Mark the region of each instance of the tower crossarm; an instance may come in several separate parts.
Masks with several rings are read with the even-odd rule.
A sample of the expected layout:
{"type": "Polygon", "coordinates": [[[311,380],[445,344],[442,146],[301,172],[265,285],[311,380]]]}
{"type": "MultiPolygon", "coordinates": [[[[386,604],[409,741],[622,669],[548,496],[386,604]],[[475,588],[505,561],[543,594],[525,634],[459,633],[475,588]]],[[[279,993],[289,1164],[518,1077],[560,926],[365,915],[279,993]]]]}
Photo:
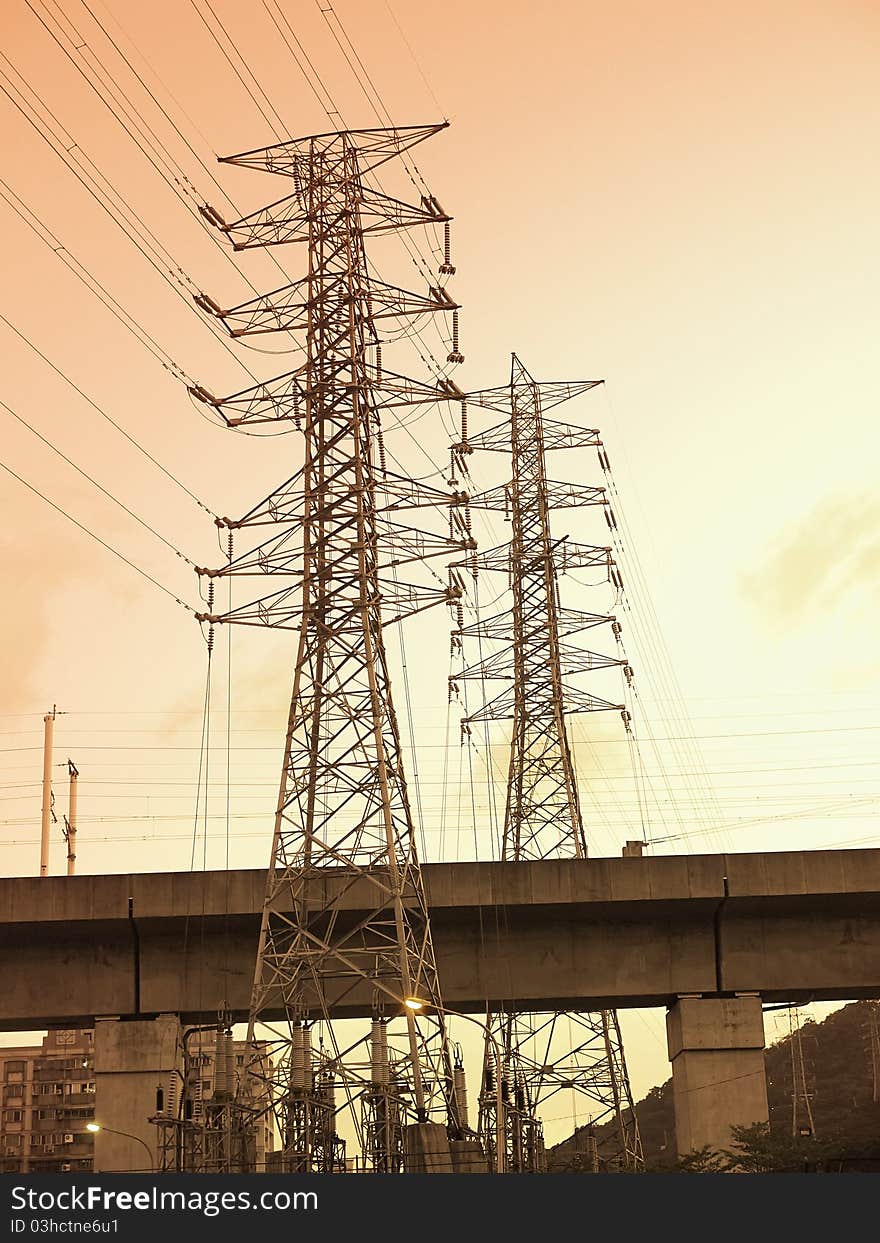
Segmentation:
{"type": "Polygon", "coordinates": [[[356,178],[379,167],[448,127],[448,121],[426,125],[402,127],[383,127],[334,131],[290,139],[262,148],[219,158],[219,162],[282,175],[307,178],[311,181],[319,179],[326,170],[315,167],[315,156],[337,152],[343,146],[355,162],[339,171],[336,184],[343,187],[349,177],[356,178]]]}
{"type": "MultiPolygon", "coordinates": [[[[602,444],[600,433],[597,429],[584,428],[570,423],[546,418],[542,420],[545,451],[566,448],[600,448],[602,444]]],[[[470,438],[467,447],[469,451],[480,450],[511,453],[511,428],[508,420],[470,438]]],[[[468,400],[473,400],[470,394],[468,400]]]]}
{"type": "MultiPolygon", "coordinates": [[[[576,508],[593,505],[608,505],[606,490],[600,486],[587,486],[565,481],[557,481],[547,479],[542,480],[543,502],[547,509],[564,508],[576,508]]],[[[499,511],[509,513],[512,506],[512,485],[503,485],[476,493],[470,497],[471,508],[499,511]]]]}
{"type": "MultiPolygon", "coordinates": [[[[235,251],[257,247],[309,242],[309,211],[302,191],[298,190],[233,222],[227,222],[213,209],[202,209],[202,216],[229,238],[235,251]]],[[[360,202],[360,224],[362,235],[372,235],[427,225],[446,224],[451,218],[442,211],[433,199],[424,198],[420,204],[412,204],[366,186],[359,188],[360,202]]]]}
{"type": "MultiPolygon", "coordinates": [[[[306,332],[312,313],[326,314],[333,299],[343,302],[352,296],[347,283],[341,280],[333,287],[322,294],[322,304],[316,306],[309,301],[308,278],[304,278],[227,310],[219,309],[214,301],[197,294],[195,300],[200,307],[220,320],[232,337],[280,331],[306,332]]],[[[440,285],[432,287],[425,296],[371,279],[368,294],[374,321],[386,319],[402,320],[443,311],[453,311],[459,306],[440,285]]]]}
{"type": "MultiPolygon", "coordinates": [[[[228,427],[271,424],[287,421],[302,429],[305,406],[311,394],[308,385],[307,366],[301,367],[225,397],[217,397],[200,384],[188,387],[191,396],[211,408],[228,427]]],[[[360,384],[362,392],[371,396],[376,410],[393,410],[461,401],[462,394],[453,381],[446,379],[432,384],[389,372],[378,373],[374,370],[366,373],[360,384]]]]}
{"type": "MultiPolygon", "coordinates": [[[[575,569],[601,569],[609,572],[613,562],[611,547],[577,543],[565,537],[554,542],[552,549],[553,562],[557,573],[575,569]]],[[[509,543],[486,550],[480,550],[465,562],[455,563],[457,568],[472,570],[498,571],[510,574],[516,573],[528,565],[530,554],[526,549],[518,559],[509,543]]]]}
{"type": "MultiPolygon", "coordinates": [[[[562,677],[613,667],[627,667],[626,657],[613,657],[567,644],[560,644],[559,651],[562,677]]],[[[485,658],[455,674],[454,681],[471,680],[501,680],[513,682],[515,678],[514,648],[512,642],[509,646],[485,658]]],[[[621,705],[610,704],[609,707],[615,708],[621,705]]]]}
{"type": "MultiPolygon", "coordinates": [[[[604,383],[603,380],[563,381],[549,381],[539,382],[530,378],[530,382],[543,411],[573,399],[604,383]]],[[[468,402],[511,416],[513,399],[510,384],[473,391],[468,394],[468,402]]]]}
{"type": "MultiPolygon", "coordinates": [[[[454,636],[461,639],[486,639],[513,642],[513,612],[508,610],[463,626],[454,636]]],[[[619,629],[619,622],[614,614],[600,614],[560,607],[557,612],[557,621],[560,637],[568,636],[608,624],[619,629]]]]}

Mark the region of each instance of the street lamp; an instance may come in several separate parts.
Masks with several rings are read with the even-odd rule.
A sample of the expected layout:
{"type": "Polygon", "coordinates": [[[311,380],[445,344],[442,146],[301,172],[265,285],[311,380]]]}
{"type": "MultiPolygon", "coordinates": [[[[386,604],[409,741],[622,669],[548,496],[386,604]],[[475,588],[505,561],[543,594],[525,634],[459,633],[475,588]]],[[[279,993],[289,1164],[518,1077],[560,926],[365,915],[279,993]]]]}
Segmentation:
{"type": "Polygon", "coordinates": [[[451,1015],[471,1022],[478,1026],[492,1045],[495,1063],[496,1130],[496,1173],[502,1174],[506,1172],[506,1132],[505,1111],[502,1088],[502,1073],[503,1063],[500,1048],[488,1025],[473,1016],[412,996],[404,999],[405,1006],[413,1011],[421,1011],[430,1006],[444,1015],[451,1015]]]}
{"type": "Polygon", "coordinates": [[[96,1134],[101,1131],[127,1138],[140,1144],[147,1152],[150,1163],[150,1170],[154,1175],[156,1172],[155,1163],[152,1151],[143,1139],[133,1134],[111,1128],[103,1124],[95,1122],[90,1122],[86,1124],[86,1130],[91,1133],[96,1134]]]}

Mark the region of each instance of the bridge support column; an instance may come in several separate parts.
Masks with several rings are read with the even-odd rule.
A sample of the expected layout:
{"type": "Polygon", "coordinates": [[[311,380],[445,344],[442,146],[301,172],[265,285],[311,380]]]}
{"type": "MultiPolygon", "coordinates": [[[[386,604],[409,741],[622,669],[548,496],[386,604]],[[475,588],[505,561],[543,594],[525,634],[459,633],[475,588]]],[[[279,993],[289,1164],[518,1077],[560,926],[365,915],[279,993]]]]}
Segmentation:
{"type": "Polygon", "coordinates": [[[768,1122],[769,1116],[764,1059],[764,1035],[761,999],[756,993],[726,998],[680,997],[667,1013],[668,1050],[672,1068],[677,1150],[680,1156],[708,1146],[715,1151],[731,1146],[731,1126],[768,1122]]]}
{"type": "Polygon", "coordinates": [[[153,1020],[126,1021],[115,1018],[97,1018],[95,1024],[94,1052],[95,1060],[95,1120],[102,1128],[95,1136],[95,1170],[101,1172],[149,1171],[155,1160],[157,1144],[157,1128],[147,1120],[156,1113],[156,1091],[159,1086],[166,1087],[170,1071],[180,1068],[180,1024],[178,1016],[164,1013],[153,1020]]]}

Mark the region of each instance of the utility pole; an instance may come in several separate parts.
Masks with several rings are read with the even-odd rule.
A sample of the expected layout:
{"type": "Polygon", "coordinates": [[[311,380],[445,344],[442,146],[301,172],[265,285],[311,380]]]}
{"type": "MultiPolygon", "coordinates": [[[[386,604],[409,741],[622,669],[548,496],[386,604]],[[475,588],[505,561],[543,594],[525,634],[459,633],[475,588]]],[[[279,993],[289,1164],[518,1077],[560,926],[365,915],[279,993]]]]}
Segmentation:
{"type": "Polygon", "coordinates": [[[880,1102],[880,1002],[874,1001],[867,1001],[868,1028],[872,1074],[872,1101],[876,1103],[880,1102]]]}
{"type": "MultiPolygon", "coordinates": [[[[210,585],[222,576],[271,577],[271,592],[222,614],[210,609],[199,620],[283,627],[298,632],[291,701],[249,1019],[249,1042],[262,1035],[274,1066],[268,1088],[280,1140],[279,1172],[334,1172],[345,1165],[336,1117],[346,1109],[369,1171],[402,1171],[406,1127],[435,1120],[459,1130],[440,991],[382,629],[435,603],[453,603],[455,591],[403,582],[397,570],[473,547],[470,535],[451,515],[466,499],[387,470],[382,421],[385,410],[444,402],[463,396],[449,379],[423,383],[388,371],[382,362],[382,322],[390,319],[391,337],[413,317],[440,312],[452,316],[449,363],[458,363],[458,309],[439,279],[454,271],[449,262],[449,218],[429,193],[413,206],[373,188],[374,171],[445,127],[433,126],[345,131],[296,139],[224,159],[225,163],[284,175],[293,191],[279,202],[230,224],[206,206],[203,215],[241,249],[300,242],[306,247],[307,273],[284,288],[226,311],[204,294],[196,302],[236,336],[271,331],[290,332],[305,348],[305,362],[296,370],[224,399],[197,385],[191,391],[233,428],[268,423],[302,430],[303,464],[239,521],[224,520],[230,538],[227,566],[202,573],[210,585]],[[366,261],[365,236],[425,225],[443,229],[446,249],[436,282],[420,295],[374,279],[366,261]],[[408,527],[401,517],[416,508],[439,511],[450,535],[408,527]],[[360,1036],[341,1031],[335,1017],[347,1010],[373,1013],[360,1036]],[[355,927],[346,911],[346,895],[355,887],[369,908],[355,927]],[[429,1003],[419,1016],[403,1002],[415,994],[429,1003]],[[234,555],[232,535],[251,543],[234,555]]],[[[265,1078],[257,1061],[251,1078],[265,1078]]]]}
{"type": "Polygon", "coordinates": [[[795,1008],[790,1006],[788,1012],[790,1037],[789,1044],[791,1063],[792,1089],[792,1112],[791,1133],[793,1137],[815,1138],[815,1127],[811,1103],[813,1094],[809,1086],[804,1054],[802,1025],[796,1016],[795,1008]]]}
{"type": "Polygon", "coordinates": [[[45,878],[49,873],[50,829],[53,811],[52,773],[54,724],[56,716],[56,708],[54,704],[52,711],[44,716],[44,732],[41,831],[40,862],[39,875],[45,878]]]}
{"type": "MultiPolygon", "coordinates": [[[[569,641],[573,635],[608,626],[619,643],[620,627],[615,617],[566,609],[559,600],[558,573],[568,569],[592,569],[619,583],[610,548],[553,539],[549,513],[554,508],[596,506],[609,510],[604,488],[551,480],[545,472],[545,451],[566,448],[594,448],[603,453],[598,432],[545,418],[545,410],[593,388],[599,381],[538,384],[514,354],[509,386],[469,395],[469,400],[505,414],[504,422],[457,446],[461,463],[476,449],[512,454],[511,482],[471,496],[470,507],[503,511],[513,525],[510,545],[476,554],[458,568],[507,573],[512,593],[512,610],[458,629],[453,645],[494,640],[503,646],[453,676],[452,683],[502,680],[504,689],[463,718],[466,734],[479,723],[503,720],[512,722],[502,858],[513,861],[587,857],[587,846],[565,716],[575,712],[618,711],[629,729],[629,717],[624,704],[609,702],[569,684],[569,676],[619,665],[630,678],[627,658],[583,650],[569,641]]],[[[509,1169],[537,1173],[545,1167],[539,1108],[560,1093],[571,1089],[590,1104],[593,1126],[612,1120],[618,1133],[610,1168],[625,1170],[642,1168],[643,1161],[617,1016],[615,1012],[530,1014],[498,1011],[487,1018],[506,1054],[507,1134],[498,1136],[490,1092],[481,1096],[481,1134],[490,1150],[503,1141],[508,1147],[509,1169]]]]}
{"type": "Polygon", "coordinates": [[[77,789],[79,772],[73,762],[68,758],[69,791],[68,800],[68,814],[64,819],[64,836],[67,846],[67,875],[72,877],[75,873],[76,857],[77,812],[77,789]]]}

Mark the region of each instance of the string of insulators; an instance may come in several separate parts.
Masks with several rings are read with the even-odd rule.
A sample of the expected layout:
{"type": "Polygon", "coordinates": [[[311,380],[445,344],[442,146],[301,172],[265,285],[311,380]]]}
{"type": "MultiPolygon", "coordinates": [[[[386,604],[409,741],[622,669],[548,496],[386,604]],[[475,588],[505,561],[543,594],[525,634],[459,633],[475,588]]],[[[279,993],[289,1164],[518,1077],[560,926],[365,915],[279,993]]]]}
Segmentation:
{"type": "Polygon", "coordinates": [[[230,1090],[225,1052],[224,1031],[218,1027],[215,1036],[214,1061],[214,1098],[218,1101],[229,1100],[230,1090]]]}
{"type": "Polygon", "coordinates": [[[163,1101],[165,1115],[172,1118],[177,1117],[178,1109],[178,1076],[176,1071],[173,1071],[168,1074],[163,1101]]]}
{"type": "Polygon", "coordinates": [[[293,1027],[291,1033],[290,1076],[290,1084],[291,1090],[299,1092],[311,1092],[313,1077],[311,1041],[309,1028],[304,1024],[293,1027]]]}
{"type": "Polygon", "coordinates": [[[466,400],[461,400],[461,449],[462,453],[470,452],[468,425],[468,404],[466,400]]]}
{"type": "Polygon", "coordinates": [[[460,508],[456,507],[451,507],[450,512],[450,518],[453,525],[463,537],[462,543],[468,546],[472,543],[472,527],[470,515],[469,506],[466,505],[460,508]]]}
{"type": "Polygon", "coordinates": [[[634,674],[632,668],[629,664],[623,665],[623,672],[628,685],[632,686],[634,674]]]}
{"type": "Polygon", "coordinates": [[[227,1029],[224,1034],[224,1052],[227,1080],[230,1097],[234,1099],[237,1086],[236,1079],[234,1045],[232,1031],[227,1029]]]}
{"type": "Polygon", "coordinates": [[[223,231],[227,230],[228,226],[225,220],[215,208],[206,202],[204,205],[200,205],[198,209],[204,219],[213,226],[223,231]]]}
{"type": "Polygon", "coordinates": [[[618,525],[613,510],[609,504],[604,507],[605,520],[610,530],[618,530],[618,525]]]}
{"type": "Polygon", "coordinates": [[[631,728],[632,718],[630,713],[625,707],[621,712],[621,719],[627,733],[631,733],[631,728]]]}
{"type": "Polygon", "coordinates": [[[452,313],[452,336],[451,349],[447,357],[447,362],[459,364],[464,362],[464,356],[460,353],[459,342],[459,312],[456,308],[452,313]]]}
{"type": "Polygon", "coordinates": [[[299,389],[295,386],[293,390],[293,417],[295,426],[297,430],[301,430],[302,426],[299,389]]]}
{"type": "Polygon", "coordinates": [[[234,532],[230,529],[228,533],[227,556],[230,563],[233,561],[234,538],[234,532]]]}
{"type": "Polygon", "coordinates": [[[297,201],[300,207],[304,209],[304,198],[301,178],[299,168],[299,161],[295,160],[293,166],[293,180],[297,201]]]}
{"type": "Polygon", "coordinates": [[[622,625],[618,620],[614,619],[611,624],[611,630],[615,639],[618,643],[621,641],[622,629],[622,625]]]}
{"type": "Polygon", "coordinates": [[[304,1071],[304,1087],[307,1092],[311,1092],[313,1085],[313,1061],[311,1043],[311,1031],[308,1025],[303,1024],[302,1030],[303,1059],[304,1071]]]}
{"type": "Polygon", "coordinates": [[[469,1129],[467,1084],[465,1068],[460,1064],[456,1064],[453,1070],[453,1087],[459,1126],[463,1129],[469,1129]]]}
{"type": "Polygon", "coordinates": [[[380,1019],[372,1019],[371,1030],[371,1079],[374,1086],[379,1087],[387,1087],[390,1082],[390,1077],[386,1020],[380,1019]]]}
{"type": "Polygon", "coordinates": [[[190,1074],[190,1092],[191,1116],[196,1119],[202,1117],[202,1080],[200,1071],[197,1070],[195,1075],[190,1074]]]}
{"type": "Polygon", "coordinates": [[[382,349],[381,343],[377,343],[375,347],[375,361],[376,377],[377,381],[381,381],[383,372],[382,349]]]}
{"type": "Polygon", "coordinates": [[[473,541],[472,524],[471,510],[469,500],[463,505],[464,526],[468,536],[469,540],[473,541]]]}
{"type": "Polygon", "coordinates": [[[451,567],[449,571],[450,585],[448,589],[448,596],[449,602],[455,604],[456,614],[456,623],[459,630],[463,630],[464,622],[462,599],[465,588],[464,582],[455,568],[451,567]]]}
{"type": "Polygon", "coordinates": [[[606,473],[610,473],[610,464],[608,456],[603,445],[600,444],[598,448],[598,459],[601,467],[606,473]]]}
{"type": "Polygon", "coordinates": [[[612,565],[611,572],[611,580],[613,584],[621,593],[624,589],[622,577],[619,570],[616,565],[612,565]]]}
{"type": "Polygon", "coordinates": [[[451,264],[451,222],[447,220],[444,224],[444,253],[443,262],[438,269],[441,274],[454,275],[457,269],[451,264]]]}
{"type": "Polygon", "coordinates": [[[383,476],[387,475],[387,462],[383,431],[380,424],[377,428],[377,440],[379,464],[380,470],[383,476]]]}
{"type": "Polygon", "coordinates": [[[318,1094],[328,1113],[328,1123],[331,1134],[335,1134],[336,1087],[334,1074],[326,1073],[322,1078],[318,1088],[318,1094]]]}
{"type": "MultiPolygon", "coordinates": [[[[213,614],[214,602],[214,578],[209,579],[208,594],[208,610],[209,614],[213,614]]],[[[210,621],[208,631],[207,646],[208,654],[212,654],[214,643],[214,624],[210,621]]]]}

